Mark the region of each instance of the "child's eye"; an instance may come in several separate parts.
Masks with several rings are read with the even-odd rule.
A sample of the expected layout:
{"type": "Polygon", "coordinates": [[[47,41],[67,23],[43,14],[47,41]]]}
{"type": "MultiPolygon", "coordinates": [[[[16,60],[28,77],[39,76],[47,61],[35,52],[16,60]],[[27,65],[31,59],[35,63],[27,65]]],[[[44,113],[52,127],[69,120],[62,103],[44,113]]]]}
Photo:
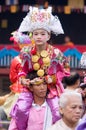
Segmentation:
{"type": "Polygon", "coordinates": [[[38,35],[36,32],[34,35],[38,35]]]}

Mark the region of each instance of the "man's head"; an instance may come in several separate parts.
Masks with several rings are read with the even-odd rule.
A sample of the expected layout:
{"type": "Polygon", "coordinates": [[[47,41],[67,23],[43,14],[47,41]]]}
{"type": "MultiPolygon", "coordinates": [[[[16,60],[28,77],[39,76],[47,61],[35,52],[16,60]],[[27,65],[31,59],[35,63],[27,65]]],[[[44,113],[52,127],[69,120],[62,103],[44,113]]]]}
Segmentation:
{"type": "Polygon", "coordinates": [[[35,71],[33,71],[29,73],[27,77],[28,78],[30,79],[30,83],[29,87],[30,91],[34,94],[32,95],[39,98],[45,98],[47,93],[47,83],[45,82],[45,78],[43,77],[38,77],[37,72],[35,71]]]}
{"type": "Polygon", "coordinates": [[[86,83],[82,83],[81,82],[80,87],[82,91],[82,98],[85,104],[86,104],[86,83]]]}
{"type": "Polygon", "coordinates": [[[86,83],[82,83],[81,82],[80,87],[84,92],[86,96],[86,83]]]}
{"type": "Polygon", "coordinates": [[[62,118],[67,125],[70,124],[68,125],[72,125],[77,124],[82,115],[83,110],[82,101],[82,97],[80,93],[74,92],[66,92],[62,94],[59,100],[59,109],[62,116],[62,118]]]}
{"type": "Polygon", "coordinates": [[[75,73],[74,71],[70,73],[70,76],[67,76],[63,78],[63,81],[65,85],[69,87],[73,86],[75,88],[79,87],[80,83],[80,76],[76,71],[75,73]]]}

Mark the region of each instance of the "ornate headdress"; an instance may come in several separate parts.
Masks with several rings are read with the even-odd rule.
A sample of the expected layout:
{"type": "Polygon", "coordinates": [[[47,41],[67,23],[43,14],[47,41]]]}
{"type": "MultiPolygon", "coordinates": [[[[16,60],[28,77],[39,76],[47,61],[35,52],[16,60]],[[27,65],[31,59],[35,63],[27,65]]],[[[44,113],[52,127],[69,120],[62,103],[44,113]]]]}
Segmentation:
{"type": "Polygon", "coordinates": [[[59,34],[63,34],[64,32],[62,28],[61,24],[57,16],[54,16],[51,14],[52,8],[50,7],[46,9],[39,9],[35,7],[30,7],[30,10],[26,17],[24,18],[20,26],[18,31],[21,32],[33,32],[33,30],[40,29],[42,28],[48,31],[48,32],[52,32],[57,35],[59,34]]]}
{"type": "Polygon", "coordinates": [[[37,78],[32,79],[34,80],[30,80],[30,84],[38,85],[44,82],[44,78],[37,77],[37,78]]]}

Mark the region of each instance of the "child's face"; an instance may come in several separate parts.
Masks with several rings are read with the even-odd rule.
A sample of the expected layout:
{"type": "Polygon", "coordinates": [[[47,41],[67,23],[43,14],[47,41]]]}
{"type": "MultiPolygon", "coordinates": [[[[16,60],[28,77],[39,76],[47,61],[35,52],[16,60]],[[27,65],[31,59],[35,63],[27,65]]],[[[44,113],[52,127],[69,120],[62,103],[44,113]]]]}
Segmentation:
{"type": "Polygon", "coordinates": [[[37,45],[41,45],[46,43],[50,38],[50,37],[49,33],[45,30],[41,29],[36,29],[38,30],[34,30],[33,33],[33,38],[36,44],[37,45]]]}

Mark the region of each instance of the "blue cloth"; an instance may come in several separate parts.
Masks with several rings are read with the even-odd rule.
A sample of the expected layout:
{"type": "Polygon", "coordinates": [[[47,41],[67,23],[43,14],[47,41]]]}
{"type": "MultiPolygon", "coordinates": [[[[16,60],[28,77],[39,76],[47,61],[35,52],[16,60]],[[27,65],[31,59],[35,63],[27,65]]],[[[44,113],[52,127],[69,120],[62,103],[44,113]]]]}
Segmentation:
{"type": "Polygon", "coordinates": [[[78,126],[77,126],[76,130],[86,130],[86,113],[85,115],[82,119],[82,120],[78,126]]]}

